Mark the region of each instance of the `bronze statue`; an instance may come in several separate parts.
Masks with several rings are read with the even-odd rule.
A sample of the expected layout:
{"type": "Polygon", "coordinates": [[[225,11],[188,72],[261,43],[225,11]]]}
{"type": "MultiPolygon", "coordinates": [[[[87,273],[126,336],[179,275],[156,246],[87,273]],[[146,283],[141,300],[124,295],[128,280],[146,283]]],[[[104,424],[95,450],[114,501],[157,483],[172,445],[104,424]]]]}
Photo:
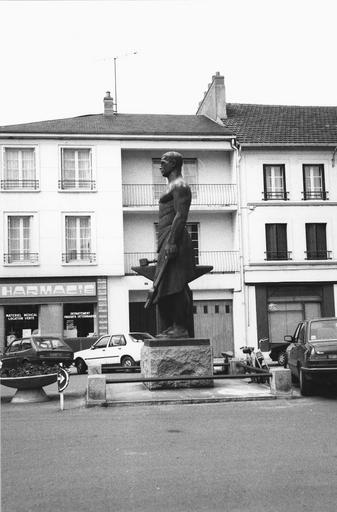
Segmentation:
{"type": "Polygon", "coordinates": [[[194,337],[193,314],[193,302],[192,293],[188,285],[191,281],[212,270],[212,266],[195,265],[195,258],[191,239],[186,228],[186,224],[191,203],[191,189],[184,180],[181,172],[183,159],[180,153],[171,151],[164,154],[161,158],[160,172],[168,181],[168,188],[160,198],[159,203],[158,241],[158,259],[150,262],[146,258],[140,259],[140,267],[131,267],[135,272],[153,281],[153,288],[149,291],[145,309],[153,304],[157,305],[157,323],[159,330],[158,338],[179,338],[194,337]],[[156,266],[148,264],[156,262],[156,266]]]}
{"type": "Polygon", "coordinates": [[[168,188],[159,200],[158,247],[158,257],[153,287],[148,302],[158,305],[158,309],[161,331],[158,336],[162,337],[177,338],[186,337],[193,335],[189,330],[189,323],[192,304],[191,294],[188,283],[195,278],[195,261],[191,238],[187,232],[186,225],[191,202],[191,192],[190,188],[183,178],[181,172],[183,160],[179,153],[171,151],[162,155],[160,169],[161,173],[168,181],[168,188]]]}

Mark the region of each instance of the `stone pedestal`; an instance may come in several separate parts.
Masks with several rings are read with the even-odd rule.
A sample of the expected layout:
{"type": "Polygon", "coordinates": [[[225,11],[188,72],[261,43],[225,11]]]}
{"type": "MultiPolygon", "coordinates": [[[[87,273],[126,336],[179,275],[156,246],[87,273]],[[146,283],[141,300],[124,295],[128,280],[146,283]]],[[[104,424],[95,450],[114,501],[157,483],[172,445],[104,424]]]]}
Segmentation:
{"type": "MultiPolygon", "coordinates": [[[[208,339],[197,339],[193,338],[173,339],[159,339],[145,340],[142,348],[141,357],[141,370],[144,378],[177,377],[181,376],[188,377],[204,377],[213,375],[213,359],[212,348],[208,339]]],[[[198,387],[213,387],[213,379],[198,380],[149,382],[145,383],[146,387],[150,390],[175,388],[198,387]]]]}

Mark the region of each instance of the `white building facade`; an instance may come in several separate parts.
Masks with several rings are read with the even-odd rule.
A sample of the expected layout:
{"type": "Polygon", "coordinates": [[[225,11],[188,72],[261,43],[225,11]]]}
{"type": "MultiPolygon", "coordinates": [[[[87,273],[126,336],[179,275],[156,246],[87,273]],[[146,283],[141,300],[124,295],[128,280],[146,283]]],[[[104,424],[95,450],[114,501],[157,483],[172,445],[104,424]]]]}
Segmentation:
{"type": "Polygon", "coordinates": [[[193,282],[195,335],[211,337],[215,355],[240,345],[244,338],[241,320],[244,314],[241,261],[235,138],[230,131],[203,116],[156,116],[116,114],[110,108],[111,98],[106,96],[104,114],[6,127],[1,127],[1,212],[2,224],[1,251],[3,255],[0,277],[0,337],[2,346],[6,346],[11,338],[34,332],[63,335],[66,340],[113,332],[146,330],[155,333],[154,311],[147,313],[143,307],[151,282],[133,272],[131,267],[137,265],[139,258],[155,259],[156,253],[156,224],[160,192],[165,185],[159,172],[159,159],[163,153],[172,149],[181,152],[184,158],[184,173],[192,188],[193,199],[188,224],[199,265],[213,265],[213,271],[193,282]]]}
{"type": "Polygon", "coordinates": [[[206,115],[215,120],[221,119],[222,125],[236,134],[239,148],[238,168],[240,227],[242,235],[243,274],[244,278],[245,330],[247,344],[257,346],[259,339],[268,338],[271,343],[281,343],[285,334],[293,334],[297,324],[305,318],[336,316],[337,307],[337,107],[309,107],[236,104],[226,103],[224,78],[217,73],[199,106],[198,113],[206,115]]]}

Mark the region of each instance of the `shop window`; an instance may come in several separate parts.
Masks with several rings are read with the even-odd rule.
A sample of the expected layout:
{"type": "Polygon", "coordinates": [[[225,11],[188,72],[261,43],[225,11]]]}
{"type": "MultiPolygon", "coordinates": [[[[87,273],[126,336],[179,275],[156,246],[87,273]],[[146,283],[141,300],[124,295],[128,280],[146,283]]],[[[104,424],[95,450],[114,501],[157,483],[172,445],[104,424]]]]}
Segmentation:
{"type": "Polygon", "coordinates": [[[14,306],[5,306],[5,336],[7,345],[15,339],[29,336],[35,332],[38,328],[38,306],[34,305],[18,305],[14,306]]]}
{"type": "Polygon", "coordinates": [[[63,329],[64,327],[64,338],[83,337],[94,335],[95,327],[95,321],[94,304],[80,303],[71,303],[69,304],[64,304],[63,310],[64,320],[63,329]]]}

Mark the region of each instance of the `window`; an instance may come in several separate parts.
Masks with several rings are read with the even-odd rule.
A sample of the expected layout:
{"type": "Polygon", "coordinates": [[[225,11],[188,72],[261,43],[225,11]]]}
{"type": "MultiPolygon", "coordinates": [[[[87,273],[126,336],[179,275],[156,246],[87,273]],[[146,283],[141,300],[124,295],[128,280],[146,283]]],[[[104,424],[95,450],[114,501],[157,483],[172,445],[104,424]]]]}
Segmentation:
{"type": "Polygon", "coordinates": [[[111,340],[109,344],[110,348],[112,346],[122,346],[126,345],[126,341],[123,335],[115,335],[111,337],[111,340]]]}
{"type": "Polygon", "coordinates": [[[266,260],[286,260],[290,259],[290,254],[287,249],[287,224],[265,224],[266,236],[266,260]]]}
{"type": "Polygon", "coordinates": [[[304,200],[320,199],[325,200],[327,199],[327,193],[325,189],[324,165],[313,165],[303,164],[303,196],[304,200]]]}
{"type": "MultiPolygon", "coordinates": [[[[189,185],[191,189],[192,199],[196,197],[197,193],[198,173],[197,162],[197,158],[183,158],[182,174],[184,178],[189,185]]],[[[152,181],[154,189],[153,192],[155,200],[158,200],[164,192],[166,188],[167,180],[161,175],[160,168],[160,159],[152,159],[152,181]]]]}
{"type": "Polygon", "coordinates": [[[105,336],[101,337],[95,345],[94,344],[95,349],[102,348],[106,348],[108,343],[110,339],[110,336],[105,336]]]}
{"type": "Polygon", "coordinates": [[[264,190],[263,194],[264,200],[274,200],[272,199],[286,200],[287,198],[288,192],[286,192],[285,169],[285,164],[275,165],[268,165],[263,165],[264,183],[264,190]]]}
{"type": "Polygon", "coordinates": [[[325,259],[329,259],[330,251],[327,251],[326,234],[326,223],[306,223],[306,244],[307,248],[306,255],[306,259],[310,260],[325,259]]]}
{"type": "Polygon", "coordinates": [[[192,241],[192,245],[194,252],[195,260],[195,264],[199,264],[199,246],[198,223],[186,223],[186,228],[190,236],[192,241]]]}
{"type": "Polygon", "coordinates": [[[91,231],[91,216],[80,215],[82,216],[65,216],[65,247],[66,251],[63,255],[63,260],[65,263],[76,262],[87,262],[91,263],[95,261],[96,255],[92,252],[91,231]]]}
{"type": "Polygon", "coordinates": [[[92,153],[90,148],[61,148],[61,179],[59,183],[59,188],[63,190],[72,189],[94,190],[96,185],[93,179],[92,164],[92,153]]]}
{"type": "Polygon", "coordinates": [[[32,238],[32,227],[33,217],[30,215],[21,216],[15,215],[9,215],[7,218],[7,227],[8,239],[7,243],[8,251],[4,256],[5,263],[38,263],[38,254],[32,251],[32,247],[33,243],[32,238]]]}
{"type": "Polygon", "coordinates": [[[3,178],[1,181],[1,187],[3,190],[24,189],[35,190],[39,188],[39,182],[36,178],[36,167],[35,148],[7,148],[4,149],[4,171],[3,178]]]}

